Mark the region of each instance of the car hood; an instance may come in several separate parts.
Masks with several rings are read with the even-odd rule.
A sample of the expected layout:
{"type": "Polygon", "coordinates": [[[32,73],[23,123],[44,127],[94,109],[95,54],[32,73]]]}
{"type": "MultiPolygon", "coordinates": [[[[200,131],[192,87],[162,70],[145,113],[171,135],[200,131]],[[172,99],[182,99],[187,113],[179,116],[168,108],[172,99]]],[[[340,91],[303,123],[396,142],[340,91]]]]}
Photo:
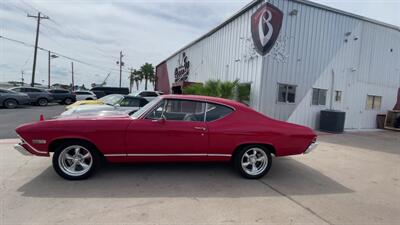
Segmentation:
{"type": "Polygon", "coordinates": [[[126,113],[118,111],[105,110],[103,111],[91,111],[82,113],[68,114],[62,114],[59,116],[52,119],[55,120],[65,120],[84,119],[89,119],[87,120],[98,119],[117,118],[127,118],[130,116],[126,113]]]}
{"type": "Polygon", "coordinates": [[[101,105],[105,103],[103,101],[98,99],[99,100],[86,100],[78,101],[66,107],[66,109],[71,109],[78,106],[85,105],[101,105]]]}

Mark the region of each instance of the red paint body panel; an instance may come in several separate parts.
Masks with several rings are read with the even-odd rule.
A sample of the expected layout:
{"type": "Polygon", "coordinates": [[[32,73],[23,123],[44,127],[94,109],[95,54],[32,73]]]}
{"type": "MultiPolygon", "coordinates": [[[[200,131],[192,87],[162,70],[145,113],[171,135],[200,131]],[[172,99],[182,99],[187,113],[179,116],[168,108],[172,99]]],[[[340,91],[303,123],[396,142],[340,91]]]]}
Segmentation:
{"type": "Polygon", "coordinates": [[[175,95],[164,95],[161,99],[183,99],[203,101],[221,104],[234,108],[234,112],[223,118],[210,122],[178,121],[154,121],[141,118],[135,119],[125,115],[88,117],[83,116],[68,118],[59,118],[27,124],[18,127],[16,131],[31,148],[31,153],[40,156],[49,156],[49,147],[54,141],[73,138],[85,140],[94,144],[101,153],[105,155],[108,160],[112,162],[185,161],[228,161],[236,148],[243,144],[260,144],[269,145],[274,148],[276,157],[303,153],[316,138],[316,134],[309,128],[272,119],[265,116],[240,103],[224,99],[201,96],[175,95]],[[32,140],[46,140],[45,144],[34,144],[32,140]]]}

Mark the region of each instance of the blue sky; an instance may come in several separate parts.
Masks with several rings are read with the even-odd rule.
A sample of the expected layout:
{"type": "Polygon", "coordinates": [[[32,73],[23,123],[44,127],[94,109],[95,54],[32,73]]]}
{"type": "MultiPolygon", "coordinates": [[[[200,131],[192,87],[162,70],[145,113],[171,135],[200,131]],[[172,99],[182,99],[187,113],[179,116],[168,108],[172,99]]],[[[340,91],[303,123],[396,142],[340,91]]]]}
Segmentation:
{"type": "MultiPolygon", "coordinates": [[[[88,85],[93,82],[99,83],[103,81],[107,73],[112,72],[107,84],[111,86],[118,84],[119,75],[117,63],[120,49],[124,52],[124,58],[125,66],[123,74],[123,85],[128,86],[127,71],[131,67],[136,68],[146,62],[152,63],[155,65],[175,51],[210,30],[250,2],[242,0],[214,0],[198,1],[170,0],[146,1],[66,0],[0,0],[0,35],[20,40],[30,44],[34,43],[36,23],[34,19],[26,17],[27,13],[36,14],[38,10],[49,16],[51,20],[43,20],[41,28],[39,46],[86,62],[91,65],[75,63],[76,83],[88,85]]],[[[400,26],[400,0],[377,0],[373,1],[349,0],[316,0],[316,2],[388,23],[400,26]]],[[[21,80],[21,71],[25,72],[25,80],[30,82],[30,75],[32,68],[33,48],[0,39],[0,81],[21,80]]],[[[70,83],[70,60],[62,58],[52,59],[52,82],[70,83]]],[[[47,52],[39,51],[37,65],[37,82],[47,84],[47,52]]]]}

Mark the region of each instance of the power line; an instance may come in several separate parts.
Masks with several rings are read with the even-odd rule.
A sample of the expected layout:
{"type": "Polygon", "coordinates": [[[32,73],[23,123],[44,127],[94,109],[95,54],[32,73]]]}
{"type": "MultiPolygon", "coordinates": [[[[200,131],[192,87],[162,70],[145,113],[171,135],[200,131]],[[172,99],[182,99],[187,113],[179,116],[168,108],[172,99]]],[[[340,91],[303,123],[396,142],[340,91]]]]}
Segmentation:
{"type": "MultiPolygon", "coordinates": [[[[58,52],[57,52],[38,46],[38,49],[46,52],[50,51],[58,56],[62,57],[63,58],[68,59],[72,61],[86,65],[103,71],[105,70],[108,71],[105,69],[99,69],[103,66],[100,66],[78,59],[68,56],[65,55],[58,52]]],[[[10,38],[3,36],[0,35],[0,38],[13,42],[18,43],[24,45],[28,47],[34,47],[34,45],[21,41],[16,39],[10,38]]],[[[119,73],[119,69],[116,69],[112,68],[108,70],[118,71],[119,73]]],[[[127,70],[122,70],[125,72],[130,72],[127,70]]]]}

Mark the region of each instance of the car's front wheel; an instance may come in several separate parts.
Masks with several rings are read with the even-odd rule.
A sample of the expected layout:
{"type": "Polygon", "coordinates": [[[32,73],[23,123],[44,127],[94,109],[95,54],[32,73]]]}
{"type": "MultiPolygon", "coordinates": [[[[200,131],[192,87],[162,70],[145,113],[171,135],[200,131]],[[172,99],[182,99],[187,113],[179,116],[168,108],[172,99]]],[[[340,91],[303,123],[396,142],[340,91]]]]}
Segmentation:
{"type": "Polygon", "coordinates": [[[251,179],[257,179],[262,177],[267,174],[270,169],[272,164],[272,160],[271,153],[264,146],[256,145],[250,145],[244,147],[238,151],[235,155],[234,162],[236,168],[243,177],[251,179]]]}
{"type": "Polygon", "coordinates": [[[13,109],[17,107],[18,106],[18,102],[16,100],[12,99],[9,99],[4,102],[4,107],[9,109],[13,109]]]}
{"type": "Polygon", "coordinates": [[[58,174],[62,177],[69,180],[78,180],[85,179],[91,176],[95,170],[99,163],[99,156],[97,151],[91,146],[85,143],[75,142],[69,142],[59,145],[55,151],[53,157],[53,167],[58,174]]]}

